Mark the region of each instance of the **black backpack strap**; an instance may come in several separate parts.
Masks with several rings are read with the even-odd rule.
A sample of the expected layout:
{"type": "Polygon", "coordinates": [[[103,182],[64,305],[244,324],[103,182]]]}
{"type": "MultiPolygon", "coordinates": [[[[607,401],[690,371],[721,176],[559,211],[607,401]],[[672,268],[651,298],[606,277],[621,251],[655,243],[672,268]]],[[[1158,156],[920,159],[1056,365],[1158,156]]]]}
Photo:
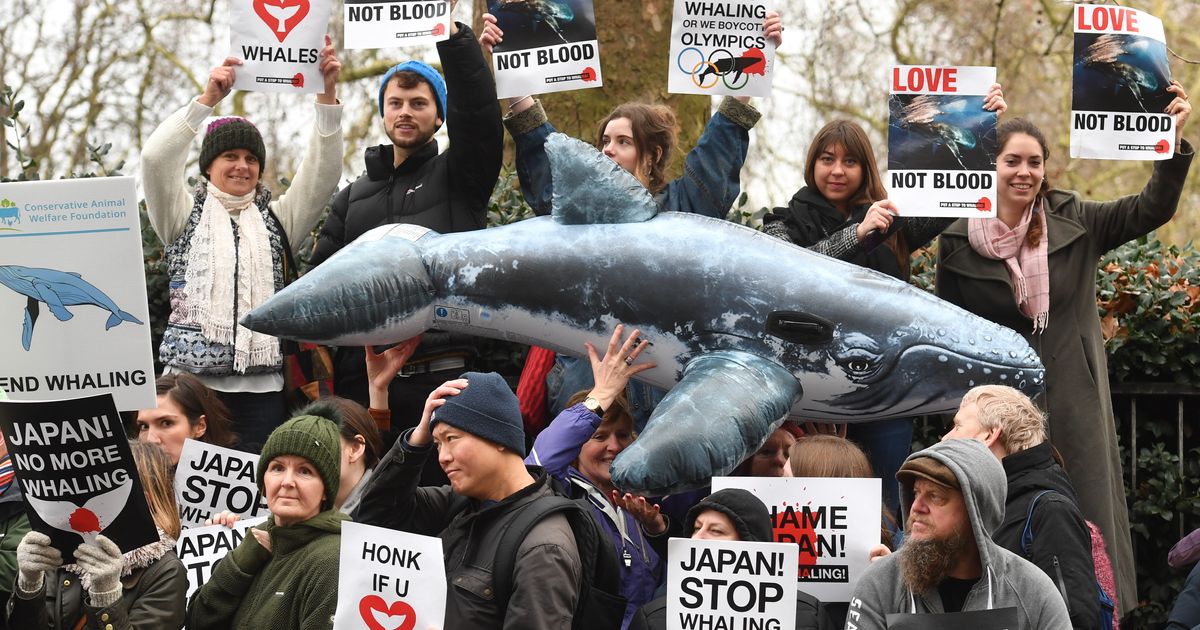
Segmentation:
{"type": "MultiPolygon", "coordinates": [[[[565,497],[553,495],[540,498],[526,505],[504,528],[501,534],[493,566],[493,584],[496,602],[507,602],[511,595],[513,583],[513,576],[520,546],[533,528],[545,518],[556,513],[580,510],[580,506],[574,501],[565,497]]],[[[587,575],[587,566],[589,559],[580,543],[579,536],[576,536],[576,542],[583,567],[583,575],[587,575]]]]}

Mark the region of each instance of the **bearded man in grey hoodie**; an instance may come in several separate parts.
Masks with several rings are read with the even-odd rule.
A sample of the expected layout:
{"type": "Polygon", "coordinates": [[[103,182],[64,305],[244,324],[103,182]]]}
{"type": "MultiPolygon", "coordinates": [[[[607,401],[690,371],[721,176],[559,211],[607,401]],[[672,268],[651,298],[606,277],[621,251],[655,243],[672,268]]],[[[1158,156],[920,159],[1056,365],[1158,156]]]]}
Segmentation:
{"type": "MultiPolygon", "coordinates": [[[[941,442],[909,456],[896,476],[901,484],[901,506],[906,525],[905,542],[899,551],[876,561],[857,583],[850,602],[845,630],[879,630],[906,626],[902,616],[991,611],[969,621],[977,629],[989,628],[987,618],[1016,620],[1015,630],[1058,630],[1071,627],[1066,607],[1050,579],[1037,566],[993,543],[991,536],[1004,515],[1007,484],[1004,469],[981,441],[955,439],[941,442]]],[[[934,627],[935,617],[907,618],[908,627],[934,627]]]]}

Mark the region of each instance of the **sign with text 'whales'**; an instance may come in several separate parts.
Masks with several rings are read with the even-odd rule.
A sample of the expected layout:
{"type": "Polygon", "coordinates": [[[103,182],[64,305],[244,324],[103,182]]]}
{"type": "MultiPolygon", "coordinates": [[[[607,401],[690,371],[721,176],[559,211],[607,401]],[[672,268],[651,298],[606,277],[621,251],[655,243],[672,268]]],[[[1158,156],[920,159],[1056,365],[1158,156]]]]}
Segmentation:
{"type": "Polygon", "coordinates": [[[488,11],[496,17],[497,24],[504,33],[503,42],[495,47],[492,56],[498,97],[505,98],[598,87],[603,85],[592,0],[488,0],[488,11]]]}
{"type": "Polygon", "coordinates": [[[287,93],[318,93],[324,91],[324,81],[319,69],[319,53],[323,47],[331,13],[331,0],[229,0],[232,11],[229,56],[243,60],[243,65],[236,66],[234,88],[239,90],[287,93]]]}

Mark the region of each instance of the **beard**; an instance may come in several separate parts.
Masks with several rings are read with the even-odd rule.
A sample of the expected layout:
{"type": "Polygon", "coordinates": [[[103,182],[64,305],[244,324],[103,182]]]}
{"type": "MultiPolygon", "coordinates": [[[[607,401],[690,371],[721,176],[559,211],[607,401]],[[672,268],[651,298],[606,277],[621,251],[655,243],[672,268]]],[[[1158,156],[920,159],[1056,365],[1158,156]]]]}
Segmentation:
{"type": "Polygon", "coordinates": [[[928,592],[937,587],[957,564],[968,543],[968,533],[957,528],[949,537],[924,540],[910,538],[905,540],[899,554],[899,559],[902,580],[911,592],[918,594],[928,592]]]}
{"type": "Polygon", "coordinates": [[[426,134],[421,134],[405,139],[397,138],[393,129],[389,128],[386,132],[393,145],[408,150],[419,148],[428,143],[435,136],[436,129],[426,134]]]}

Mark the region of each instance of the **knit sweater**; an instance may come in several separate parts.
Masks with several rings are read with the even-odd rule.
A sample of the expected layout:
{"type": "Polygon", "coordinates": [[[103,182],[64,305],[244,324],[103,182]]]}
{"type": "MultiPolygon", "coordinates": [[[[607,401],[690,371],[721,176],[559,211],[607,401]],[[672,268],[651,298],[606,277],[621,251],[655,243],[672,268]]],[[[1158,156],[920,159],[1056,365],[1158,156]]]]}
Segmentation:
{"type": "Polygon", "coordinates": [[[194,595],[188,609],[187,627],[192,630],[220,629],[329,630],[337,603],[341,524],[349,518],[334,508],[301,523],[284,527],[275,526],[272,518],[256,528],[270,533],[271,551],[265,550],[249,532],[236,549],[216,566],[210,579],[194,595]]]}

